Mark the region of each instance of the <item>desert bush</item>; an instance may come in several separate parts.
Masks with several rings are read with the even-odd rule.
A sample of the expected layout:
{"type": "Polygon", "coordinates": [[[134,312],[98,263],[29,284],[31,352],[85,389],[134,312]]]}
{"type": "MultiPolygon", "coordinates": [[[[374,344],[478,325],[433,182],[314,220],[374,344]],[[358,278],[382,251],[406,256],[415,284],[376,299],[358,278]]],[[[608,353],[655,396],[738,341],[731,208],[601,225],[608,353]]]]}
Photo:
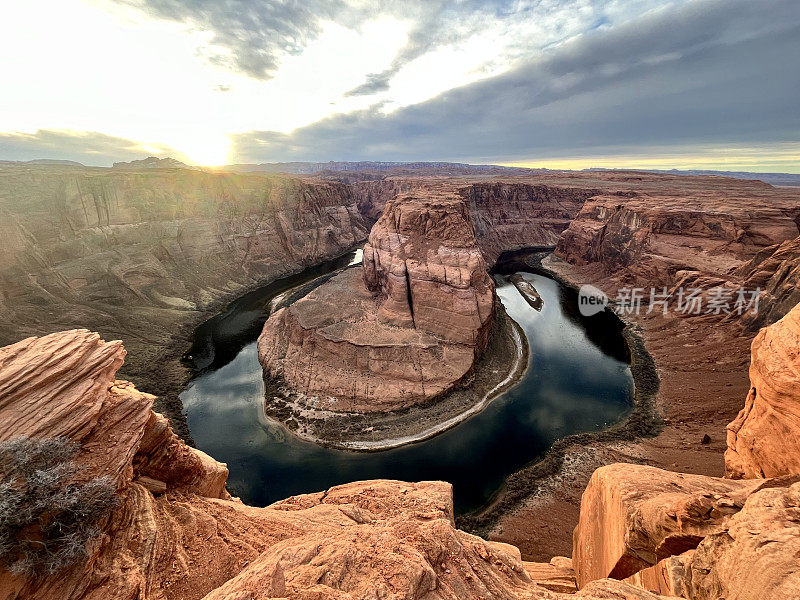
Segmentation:
{"type": "Polygon", "coordinates": [[[41,440],[20,436],[0,444],[0,562],[15,574],[52,574],[87,557],[87,543],[101,534],[98,524],[108,512],[115,500],[115,487],[110,479],[106,477],[92,479],[84,483],[75,483],[81,469],[73,460],[79,445],[63,437],[41,440]]]}

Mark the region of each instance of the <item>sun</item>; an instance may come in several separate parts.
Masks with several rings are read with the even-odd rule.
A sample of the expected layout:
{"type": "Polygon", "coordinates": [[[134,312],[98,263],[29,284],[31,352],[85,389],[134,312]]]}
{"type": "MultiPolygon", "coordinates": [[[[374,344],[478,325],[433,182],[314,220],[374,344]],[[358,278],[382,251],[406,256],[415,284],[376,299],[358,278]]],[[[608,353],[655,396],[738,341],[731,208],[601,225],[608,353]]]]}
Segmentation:
{"type": "Polygon", "coordinates": [[[229,135],[198,131],[182,135],[179,140],[171,140],[170,146],[183,156],[186,162],[198,166],[221,166],[229,163],[231,146],[229,135]]]}

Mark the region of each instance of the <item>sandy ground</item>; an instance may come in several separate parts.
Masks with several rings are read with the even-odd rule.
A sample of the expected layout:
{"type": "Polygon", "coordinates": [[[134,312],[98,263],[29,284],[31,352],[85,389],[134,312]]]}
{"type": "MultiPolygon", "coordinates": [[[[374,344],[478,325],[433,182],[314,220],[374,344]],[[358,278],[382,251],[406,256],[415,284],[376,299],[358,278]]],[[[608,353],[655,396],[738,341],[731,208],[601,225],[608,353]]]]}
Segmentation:
{"type": "MultiPolygon", "coordinates": [[[[742,407],[749,387],[748,370],[753,332],[744,332],[735,324],[722,324],[702,318],[685,318],[655,314],[630,318],[630,325],[638,332],[655,363],[660,380],[660,388],[655,400],[656,408],[664,417],[664,429],[655,437],[607,443],[594,443],[571,449],[561,470],[537,483],[531,494],[514,508],[504,512],[488,531],[483,531],[490,539],[517,545],[526,560],[544,561],[555,555],[570,556],[572,551],[572,533],[578,519],[580,498],[591,474],[597,467],[615,462],[635,462],[649,464],[668,470],[715,476],[723,475],[726,427],[742,407]],[[703,444],[704,435],[710,436],[710,442],[703,444]]],[[[561,263],[553,266],[563,278],[574,282],[587,281],[577,269],[561,263]]]]}

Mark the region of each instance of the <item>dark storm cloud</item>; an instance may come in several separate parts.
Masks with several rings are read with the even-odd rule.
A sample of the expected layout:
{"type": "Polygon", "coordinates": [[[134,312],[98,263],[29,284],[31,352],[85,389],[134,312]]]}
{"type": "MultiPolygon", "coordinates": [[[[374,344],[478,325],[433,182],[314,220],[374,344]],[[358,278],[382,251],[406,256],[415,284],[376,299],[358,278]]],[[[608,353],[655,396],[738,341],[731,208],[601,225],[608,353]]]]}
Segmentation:
{"type": "MultiPolygon", "coordinates": [[[[142,150],[137,142],[96,132],[75,132],[39,130],[35,133],[0,133],[0,160],[24,161],[44,158],[51,159],[72,160],[95,166],[109,166],[113,162],[145,158],[154,152],[142,150]]],[[[157,145],[154,149],[177,158],[181,156],[169,147],[157,145]]]]}
{"type": "Polygon", "coordinates": [[[745,0],[695,0],[678,7],[671,5],[614,27],[602,27],[555,48],[505,74],[450,91],[434,99],[385,115],[376,109],[332,117],[286,135],[272,132],[253,132],[234,137],[234,152],[240,162],[379,158],[387,160],[462,159],[514,160],[590,150],[608,152],[608,148],[721,143],[767,143],[800,141],[800,71],[795,64],[800,52],[800,3],[793,0],[775,0],[766,5],[745,0]]]}

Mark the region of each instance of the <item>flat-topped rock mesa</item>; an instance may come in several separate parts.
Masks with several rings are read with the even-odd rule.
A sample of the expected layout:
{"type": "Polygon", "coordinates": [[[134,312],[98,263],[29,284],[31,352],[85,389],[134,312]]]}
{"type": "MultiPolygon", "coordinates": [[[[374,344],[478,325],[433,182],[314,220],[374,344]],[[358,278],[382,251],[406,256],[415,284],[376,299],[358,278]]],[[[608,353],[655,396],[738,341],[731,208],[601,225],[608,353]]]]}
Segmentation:
{"type": "Polygon", "coordinates": [[[338,255],[366,239],[369,226],[396,195],[412,193],[420,197],[451,195],[465,198],[484,259],[491,266],[502,251],[531,246],[553,246],[560,240],[558,253],[574,264],[590,261],[587,282],[603,275],[624,276],[641,286],[677,284],[683,274],[709,283],[771,280],[754,328],[780,318],[797,300],[793,275],[783,279],[785,259],[761,260],[766,247],[798,236],[792,224],[800,205],[800,191],[727,178],[629,172],[573,173],[432,171],[407,168],[400,171],[320,174],[316,177],[131,166],[124,169],[14,163],[0,170],[0,232],[5,242],[0,265],[0,344],[69,327],[87,327],[109,337],[123,339],[132,354],[122,372],[145,390],[162,394],[158,407],[180,420],[179,392],[187,374],[179,359],[190,342],[191,328],[223,303],[250,289],[338,255]],[[728,275],[753,260],[752,272],[728,275]],[[602,218],[590,216],[602,205],[608,209],[602,218]],[[741,230],[743,244],[728,243],[741,230]],[[683,234],[674,227],[683,221],[689,229],[683,234]],[[705,234],[697,223],[710,223],[716,219],[705,234]]]}
{"type": "Polygon", "coordinates": [[[496,305],[494,285],[476,242],[473,226],[464,201],[457,197],[420,198],[412,196],[393,199],[373,228],[364,249],[363,267],[351,268],[327,281],[304,298],[270,316],[258,341],[259,358],[269,376],[282,378],[289,387],[305,395],[328,399],[319,408],[358,412],[386,411],[431,401],[457,386],[473,368],[488,343],[496,305]]]}

